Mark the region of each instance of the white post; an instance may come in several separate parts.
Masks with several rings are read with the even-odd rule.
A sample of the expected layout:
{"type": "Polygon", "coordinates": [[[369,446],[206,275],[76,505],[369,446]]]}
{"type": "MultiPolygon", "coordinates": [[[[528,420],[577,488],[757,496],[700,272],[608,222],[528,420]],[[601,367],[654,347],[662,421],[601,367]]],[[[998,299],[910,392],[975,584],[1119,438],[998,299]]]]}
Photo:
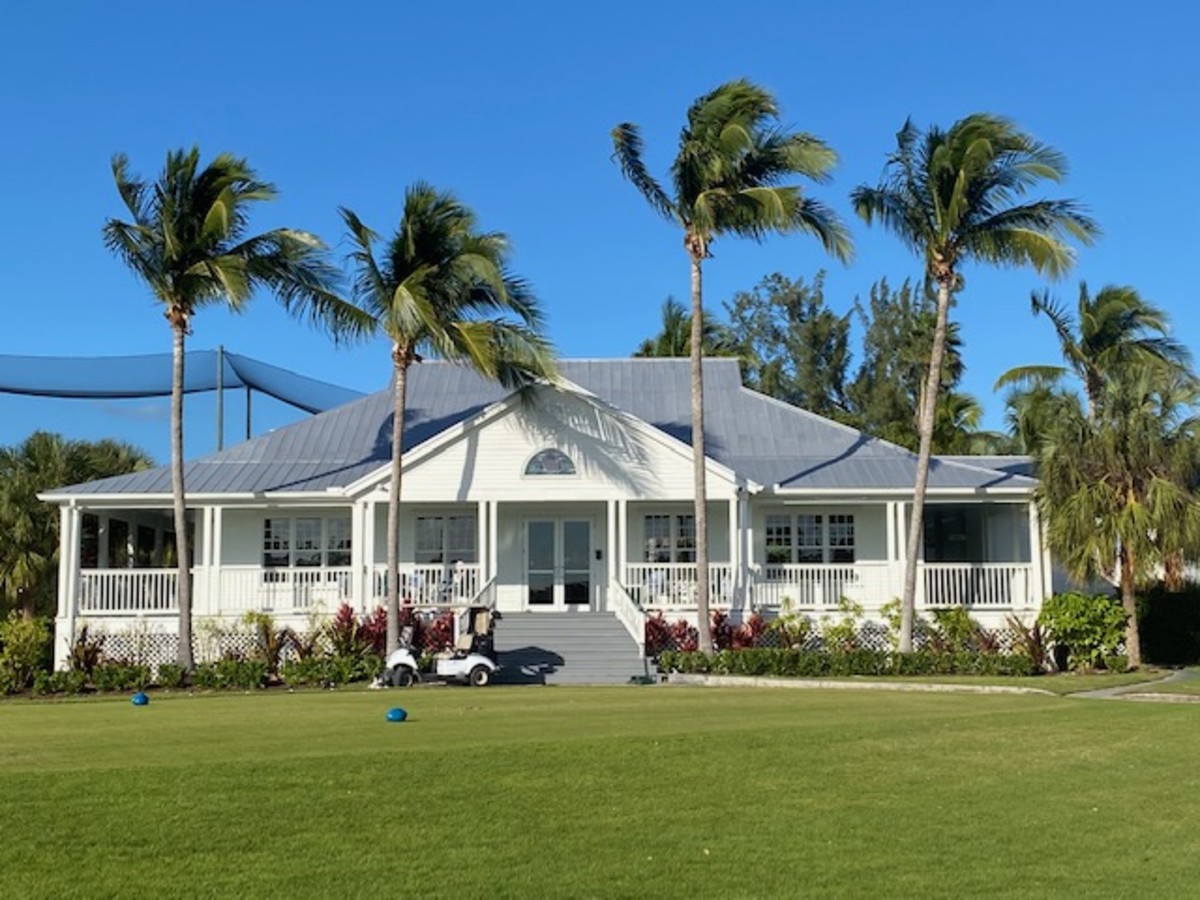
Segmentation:
{"type": "Polygon", "coordinates": [[[480,500],[477,504],[477,537],[476,560],[478,571],[478,586],[481,590],[487,583],[490,577],[490,553],[488,549],[488,501],[480,500]]]}
{"type": "Polygon", "coordinates": [[[109,531],[110,527],[109,516],[105,515],[99,515],[97,529],[97,567],[102,569],[108,567],[109,545],[109,531]]]}
{"type": "Polygon", "coordinates": [[[747,616],[752,613],[753,607],[752,589],[750,582],[750,560],[752,550],[749,539],[749,506],[748,493],[743,489],[738,497],[737,531],[739,562],[737,578],[738,582],[738,589],[742,600],[742,604],[747,616]]]}
{"type": "Polygon", "coordinates": [[[622,584],[626,584],[628,562],[627,558],[628,546],[628,501],[624,499],[616,500],[617,534],[615,552],[618,577],[622,584]]]}
{"type": "Polygon", "coordinates": [[[498,577],[499,572],[498,567],[499,538],[498,519],[498,501],[491,501],[488,505],[488,531],[493,536],[488,546],[488,567],[491,577],[498,577]]]}
{"type": "Polygon", "coordinates": [[[741,549],[739,545],[740,531],[738,527],[738,508],[739,502],[736,491],[727,503],[727,541],[729,548],[729,563],[732,595],[730,599],[731,603],[731,615],[736,614],[744,620],[747,614],[742,599],[742,584],[740,576],[741,566],[741,549]]]}
{"type": "Polygon", "coordinates": [[[365,568],[361,610],[366,611],[371,609],[375,601],[375,583],[376,541],[375,536],[378,505],[372,494],[365,503],[365,518],[363,532],[363,540],[362,557],[365,568]]]}
{"type": "MultiPolygon", "coordinates": [[[[610,499],[606,504],[606,554],[607,590],[608,596],[614,591],[619,580],[616,554],[618,539],[617,506],[618,501],[610,499]]],[[[606,606],[611,609],[612,603],[608,602],[606,606]]]]}
{"type": "Polygon", "coordinates": [[[223,531],[224,507],[218,505],[212,508],[212,538],[211,545],[212,557],[208,582],[209,601],[215,611],[220,612],[223,603],[222,590],[223,531]]]}
{"type": "MultiPolygon", "coordinates": [[[[66,627],[65,643],[56,644],[56,650],[61,649],[63,654],[61,663],[65,666],[71,646],[74,642],[79,601],[79,579],[81,536],[81,510],[72,503],[64,512],[60,552],[66,559],[65,571],[66,627]]],[[[63,589],[60,582],[60,592],[63,589]]]]}
{"type": "Polygon", "coordinates": [[[1046,582],[1049,572],[1049,555],[1044,543],[1039,511],[1035,502],[1028,502],[1031,581],[1024,606],[1040,609],[1046,596],[1046,582]]]}

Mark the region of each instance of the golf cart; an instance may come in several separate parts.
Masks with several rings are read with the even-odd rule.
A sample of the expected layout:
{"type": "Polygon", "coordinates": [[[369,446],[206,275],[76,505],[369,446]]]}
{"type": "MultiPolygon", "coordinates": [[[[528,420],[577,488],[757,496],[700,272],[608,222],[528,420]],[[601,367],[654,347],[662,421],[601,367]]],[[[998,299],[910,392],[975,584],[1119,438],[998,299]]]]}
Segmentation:
{"type": "MultiPolygon", "coordinates": [[[[482,686],[488,685],[499,668],[493,641],[494,614],[489,607],[469,607],[464,616],[466,627],[460,631],[453,650],[445,651],[437,655],[434,674],[424,676],[439,681],[482,686]]],[[[372,687],[406,687],[423,679],[419,669],[419,657],[411,646],[412,628],[406,626],[401,637],[401,646],[387,657],[384,670],[372,687]]]]}

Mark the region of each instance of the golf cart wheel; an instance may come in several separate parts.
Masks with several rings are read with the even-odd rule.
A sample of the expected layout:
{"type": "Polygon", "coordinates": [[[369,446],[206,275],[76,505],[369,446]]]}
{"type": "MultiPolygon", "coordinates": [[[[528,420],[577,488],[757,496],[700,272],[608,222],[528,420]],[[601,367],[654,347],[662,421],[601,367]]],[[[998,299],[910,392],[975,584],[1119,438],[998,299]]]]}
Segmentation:
{"type": "Polygon", "coordinates": [[[469,685],[479,687],[487,686],[490,682],[492,673],[485,665],[477,665],[470,670],[469,677],[469,685]]]}
{"type": "Polygon", "coordinates": [[[405,666],[398,669],[393,676],[393,684],[397,687],[409,687],[414,683],[415,679],[414,673],[412,669],[405,666]]]}

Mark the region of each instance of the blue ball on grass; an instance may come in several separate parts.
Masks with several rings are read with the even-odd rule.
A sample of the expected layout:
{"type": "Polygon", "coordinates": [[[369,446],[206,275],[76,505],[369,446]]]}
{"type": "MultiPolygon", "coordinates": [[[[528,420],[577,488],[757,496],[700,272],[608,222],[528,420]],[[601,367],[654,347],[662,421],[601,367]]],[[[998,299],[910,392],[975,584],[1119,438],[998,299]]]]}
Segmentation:
{"type": "Polygon", "coordinates": [[[388,722],[400,723],[406,721],[407,717],[407,713],[405,709],[401,708],[391,708],[386,714],[386,718],[388,722]]]}
{"type": "Polygon", "coordinates": [[[133,695],[130,702],[135,706],[146,706],[149,702],[149,698],[143,691],[139,691],[133,695]]]}

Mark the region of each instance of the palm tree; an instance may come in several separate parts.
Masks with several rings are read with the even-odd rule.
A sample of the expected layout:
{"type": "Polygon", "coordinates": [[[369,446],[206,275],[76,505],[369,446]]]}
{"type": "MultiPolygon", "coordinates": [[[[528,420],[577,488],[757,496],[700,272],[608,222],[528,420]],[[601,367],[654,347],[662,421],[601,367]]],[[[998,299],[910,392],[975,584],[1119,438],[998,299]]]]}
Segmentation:
{"type": "Polygon", "coordinates": [[[189,670],[193,667],[190,584],[183,457],[183,416],[184,348],[194,314],[204,307],[225,303],[233,311],[241,310],[259,287],[269,290],[292,312],[330,329],[336,336],[362,333],[366,325],[356,308],[335,296],[336,271],[323,260],[324,245],[311,233],[283,228],[248,236],[250,206],[276,197],[275,187],[259,178],[244,159],[221,153],[201,169],[199,149],[169,151],[164,169],[153,183],[130,174],[124,154],[113,156],[112,168],[117,190],[133,220],[108,219],[103,229],[104,242],[150,289],[155,301],[161,304],[173,334],[172,400],[171,409],[173,507],[178,565],[179,664],[189,670]]]}
{"type": "Polygon", "coordinates": [[[779,126],[777,101],[769,92],[745,79],[726,83],[697,99],[690,107],[671,172],[671,193],[649,174],[643,158],[643,142],[637,125],[623,122],[613,130],[614,156],[626,178],[636,187],[656,213],[680,226],[691,269],[691,376],[698,627],[700,649],[710,652],[709,594],[702,363],[703,337],[702,268],[715,238],[728,234],[760,240],[775,233],[805,232],[817,236],[827,251],[843,261],[851,256],[851,242],[839,218],[823,204],[802,195],[800,187],[780,183],[796,175],[824,181],[837,156],[825,143],[810,134],[789,132],[779,126]]]}
{"type": "MultiPolygon", "coordinates": [[[[937,288],[937,317],[928,371],[941,371],[951,296],[962,288],[960,265],[972,261],[1004,266],[1029,266],[1050,277],[1060,277],[1074,261],[1069,236],[1087,245],[1099,231],[1096,225],[1073,200],[1037,200],[1018,202],[1032,188],[1045,180],[1059,182],[1066,173],[1066,160],[1060,153],[1026,135],[1007,119],[976,113],[957,122],[946,131],[933,126],[922,132],[908,120],[897,135],[897,148],[888,160],[883,180],[877,187],[860,186],[851,194],[856,211],[869,225],[877,221],[925,260],[926,276],[937,288]]],[[[921,405],[920,438],[901,610],[900,650],[911,651],[918,553],[922,542],[923,513],[940,379],[926,378],[921,405]]]]}
{"type": "Polygon", "coordinates": [[[398,541],[407,372],[428,354],[464,364],[488,378],[516,390],[556,376],[551,347],[542,335],[543,322],[539,306],[528,284],[508,271],[509,241],[503,233],[478,231],[474,213],[452,196],[419,181],[406,189],[402,217],[378,259],[373,248],[379,237],[348,209],[340,210],[352,243],[353,292],[356,303],[372,319],[373,327],[391,342],[394,404],[387,538],[387,645],[389,652],[399,644],[399,572],[398,541]]]}
{"type": "Polygon", "coordinates": [[[1200,503],[1193,488],[1200,468],[1197,450],[1198,422],[1192,413],[1200,396],[1192,376],[1145,361],[1124,366],[1107,375],[1097,388],[1095,408],[1086,411],[1075,394],[1056,404],[1054,417],[1039,440],[1036,454],[1039,472],[1038,501],[1046,516],[1048,545],[1072,576],[1080,580],[1097,575],[1118,580],[1126,617],[1126,650],[1132,667],[1141,665],[1135,591],[1196,541],[1200,531],[1200,503]]]}
{"type": "MultiPolygon", "coordinates": [[[[662,330],[654,337],[643,341],[633,355],[637,357],[651,357],[666,358],[689,357],[692,331],[691,318],[684,306],[673,297],[668,297],[662,307],[662,330]]],[[[702,356],[737,356],[737,341],[726,326],[710,319],[706,313],[702,320],[702,356]]]]}
{"type": "Polygon", "coordinates": [[[1065,366],[1026,365],[1010,369],[997,379],[996,388],[1033,382],[1055,383],[1070,371],[1082,382],[1089,416],[1094,416],[1108,375],[1133,364],[1158,364],[1170,369],[1186,371],[1190,364],[1190,354],[1184,346],[1167,336],[1168,323],[1165,313],[1147,301],[1132,287],[1108,285],[1091,298],[1086,283],[1081,283],[1075,319],[1046,292],[1031,294],[1031,307],[1034,315],[1044,314],[1056,330],[1065,366]]]}

